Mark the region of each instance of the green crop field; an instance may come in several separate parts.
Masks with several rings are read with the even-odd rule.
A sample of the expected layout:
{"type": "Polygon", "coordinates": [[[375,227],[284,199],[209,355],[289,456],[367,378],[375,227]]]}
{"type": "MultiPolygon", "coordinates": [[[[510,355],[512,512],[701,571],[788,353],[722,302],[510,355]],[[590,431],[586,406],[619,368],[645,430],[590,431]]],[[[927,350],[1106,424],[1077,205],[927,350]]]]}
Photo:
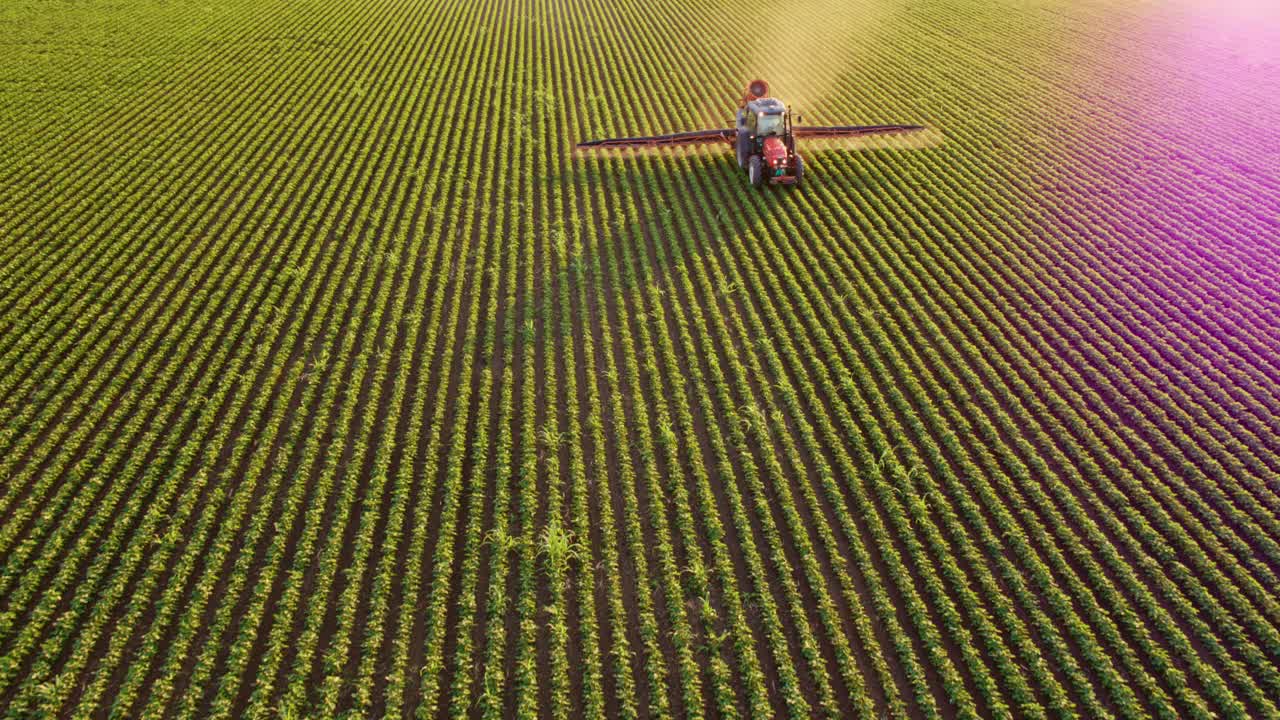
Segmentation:
{"type": "Polygon", "coordinates": [[[1280,12],[1262,0],[202,0],[11,0],[0,5],[0,713],[3,717],[230,718],[1280,718],[1280,12]],[[729,126],[744,83],[758,76],[813,124],[923,123],[925,132],[876,139],[800,141],[808,170],[800,187],[752,189],[727,146],[582,153],[579,140],[729,126]]]}

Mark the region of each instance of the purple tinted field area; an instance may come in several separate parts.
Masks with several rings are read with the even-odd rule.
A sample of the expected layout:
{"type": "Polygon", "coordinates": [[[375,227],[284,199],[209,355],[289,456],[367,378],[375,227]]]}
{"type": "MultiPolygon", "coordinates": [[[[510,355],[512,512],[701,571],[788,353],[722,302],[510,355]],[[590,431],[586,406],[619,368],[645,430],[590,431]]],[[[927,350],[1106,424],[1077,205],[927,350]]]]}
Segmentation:
{"type": "Polygon", "coordinates": [[[0,717],[149,718],[1280,718],[1280,11],[1272,2],[889,0],[233,0],[199,3],[0,3],[0,717]],[[926,132],[877,139],[801,141],[806,177],[797,188],[753,189],[724,148],[575,153],[579,140],[726,127],[744,83],[759,76],[810,125],[922,123],[926,132]]]}

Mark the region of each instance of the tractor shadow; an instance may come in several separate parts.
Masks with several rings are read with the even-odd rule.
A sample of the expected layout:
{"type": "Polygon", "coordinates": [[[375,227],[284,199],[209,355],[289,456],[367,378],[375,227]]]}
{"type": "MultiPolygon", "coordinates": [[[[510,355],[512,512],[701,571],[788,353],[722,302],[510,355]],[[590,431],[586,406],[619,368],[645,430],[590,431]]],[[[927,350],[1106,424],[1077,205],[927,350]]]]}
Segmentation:
{"type": "MultiPolygon", "coordinates": [[[[486,323],[495,340],[490,366],[498,371],[500,354],[511,345],[541,347],[550,333],[559,332],[557,307],[567,301],[580,306],[575,317],[591,321],[572,324],[569,333],[598,332],[603,318],[614,324],[640,313],[654,298],[698,302],[703,312],[714,311],[745,284],[730,277],[751,268],[757,273],[776,273],[788,246],[873,241],[877,239],[849,218],[878,216],[889,221],[877,225],[877,233],[909,234],[909,230],[883,211],[884,199],[898,192],[891,185],[909,173],[897,151],[919,149],[913,146],[810,146],[805,148],[805,181],[797,186],[752,187],[730,152],[720,149],[622,150],[591,154],[572,150],[557,172],[535,173],[534,182],[544,190],[535,194],[530,220],[508,234],[507,242],[530,243],[537,264],[531,288],[499,302],[499,311],[486,323]]],[[[494,263],[493,273],[513,271],[494,263]]]]}
{"type": "MultiPolygon", "coordinates": [[[[672,281],[670,272],[688,270],[689,261],[710,262],[709,253],[728,252],[732,256],[753,249],[765,234],[779,241],[824,242],[854,242],[867,237],[865,233],[856,233],[832,216],[878,213],[897,173],[883,169],[902,164],[881,149],[857,150],[810,148],[805,151],[807,166],[804,181],[798,186],[773,185],[754,189],[729,152],[684,149],[676,152],[622,151],[596,156],[574,155],[563,172],[546,175],[547,183],[563,189],[574,201],[576,224],[570,223],[580,239],[576,260],[591,264],[606,249],[620,260],[630,256],[636,280],[666,288],[672,281]]],[[[890,224],[888,231],[907,230],[890,224]]]]}
{"type": "Polygon", "coordinates": [[[884,209],[886,198],[898,194],[893,185],[909,175],[903,155],[882,149],[850,149],[808,146],[806,175],[801,185],[753,188],[728,151],[701,149],[614,151],[599,154],[571,153],[558,171],[537,173],[531,212],[506,241],[533,244],[533,291],[520,291],[502,303],[491,328],[497,340],[491,362],[497,371],[497,358],[509,345],[543,344],[557,332],[577,335],[590,331],[599,340],[606,320],[615,328],[624,320],[647,317],[656,302],[696,303],[704,314],[723,310],[740,301],[751,272],[764,279],[799,260],[794,247],[874,242],[887,232],[905,238],[911,230],[884,209]],[[573,324],[561,324],[561,306],[567,302],[575,306],[573,324]],[[878,217],[874,225],[850,219],[878,217]]]}
{"type": "Polygon", "coordinates": [[[616,332],[624,321],[636,333],[635,322],[650,320],[659,309],[669,327],[653,326],[649,331],[675,333],[672,317],[685,317],[693,304],[705,318],[714,313],[744,314],[756,288],[777,288],[772,276],[810,263],[800,256],[827,256],[825,245],[875,242],[878,234],[910,232],[882,208],[902,170],[900,159],[878,150],[808,149],[809,164],[802,185],[752,188],[730,153],[689,150],[665,153],[631,151],[570,158],[559,173],[545,173],[538,179],[549,190],[534,214],[543,230],[535,235],[534,255],[551,271],[535,273],[533,292],[514,299],[504,315],[518,319],[500,335],[507,343],[544,342],[547,329],[573,335],[560,341],[581,346],[581,333],[591,333],[598,348],[605,335],[605,322],[616,332]],[[556,319],[562,302],[573,303],[576,322],[565,326],[556,319]],[[850,219],[873,216],[889,219],[874,227],[850,219]]]}

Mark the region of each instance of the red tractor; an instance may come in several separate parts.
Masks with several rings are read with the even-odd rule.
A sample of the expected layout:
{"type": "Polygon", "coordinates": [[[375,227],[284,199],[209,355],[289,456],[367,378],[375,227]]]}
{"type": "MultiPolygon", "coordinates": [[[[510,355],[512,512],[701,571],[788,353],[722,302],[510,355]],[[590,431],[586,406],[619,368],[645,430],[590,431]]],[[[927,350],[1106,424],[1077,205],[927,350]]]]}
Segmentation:
{"type": "Polygon", "coordinates": [[[756,188],[768,184],[798,185],[804,177],[804,159],[796,150],[796,137],[847,137],[896,134],[922,130],[924,126],[912,125],[833,126],[793,126],[791,109],[776,99],[768,96],[769,85],[763,80],[753,80],[748,85],[737,108],[735,128],[686,132],[664,135],[614,138],[581,142],[576,146],[580,149],[589,149],[661,147],[726,142],[734,145],[739,167],[746,170],[751,185],[756,188]]]}
{"type": "Polygon", "coordinates": [[[768,86],[762,79],[750,83],[736,113],[735,144],[737,160],[740,168],[747,170],[750,183],[753,187],[759,187],[766,183],[796,185],[803,179],[804,159],[795,149],[795,137],[792,127],[790,109],[777,99],[767,96],[768,86]]]}

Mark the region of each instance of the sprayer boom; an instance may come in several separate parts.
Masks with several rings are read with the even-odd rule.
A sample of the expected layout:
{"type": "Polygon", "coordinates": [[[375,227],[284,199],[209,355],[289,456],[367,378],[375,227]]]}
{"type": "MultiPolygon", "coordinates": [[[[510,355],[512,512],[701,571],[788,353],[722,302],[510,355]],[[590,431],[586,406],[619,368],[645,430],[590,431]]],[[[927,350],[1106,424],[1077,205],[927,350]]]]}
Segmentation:
{"type": "Polygon", "coordinates": [[[759,186],[765,183],[794,185],[799,183],[803,175],[804,161],[795,148],[795,139],[800,137],[821,138],[860,137],[907,133],[925,129],[919,125],[889,125],[793,126],[791,109],[768,95],[769,85],[762,80],[753,80],[747,86],[737,108],[735,127],[659,135],[622,137],[585,141],[577,144],[577,149],[588,150],[634,148],[656,148],[724,143],[735,146],[739,166],[747,171],[752,185],[759,186]]]}

